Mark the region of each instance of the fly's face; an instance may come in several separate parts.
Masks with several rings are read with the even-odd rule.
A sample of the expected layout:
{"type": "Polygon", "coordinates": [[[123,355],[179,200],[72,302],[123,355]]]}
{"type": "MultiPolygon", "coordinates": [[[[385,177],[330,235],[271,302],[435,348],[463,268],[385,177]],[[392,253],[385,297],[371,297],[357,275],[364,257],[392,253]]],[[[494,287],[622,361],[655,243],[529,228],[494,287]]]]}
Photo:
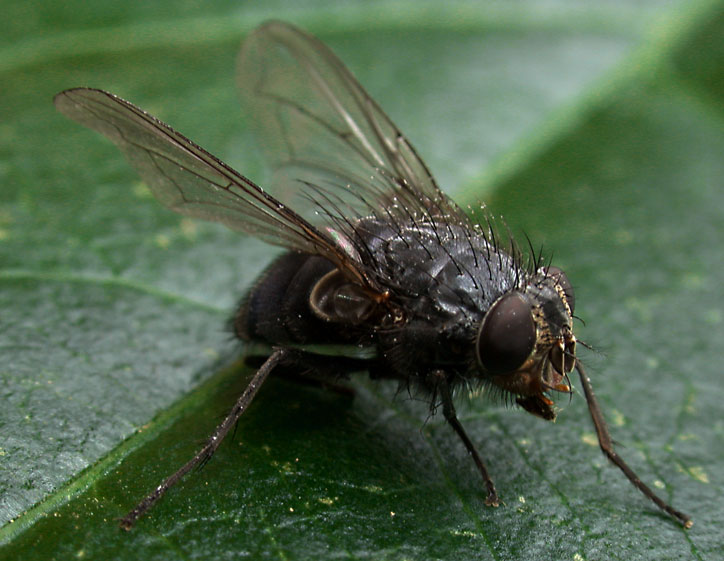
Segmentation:
{"type": "Polygon", "coordinates": [[[567,375],[575,366],[575,337],[572,330],[572,316],[575,302],[572,288],[565,274],[558,268],[550,267],[540,270],[523,289],[508,292],[500,297],[491,307],[480,326],[476,344],[477,361],[484,378],[500,389],[516,396],[517,403],[527,411],[548,420],[555,420],[553,402],[546,393],[551,391],[571,393],[571,387],[567,375]]]}

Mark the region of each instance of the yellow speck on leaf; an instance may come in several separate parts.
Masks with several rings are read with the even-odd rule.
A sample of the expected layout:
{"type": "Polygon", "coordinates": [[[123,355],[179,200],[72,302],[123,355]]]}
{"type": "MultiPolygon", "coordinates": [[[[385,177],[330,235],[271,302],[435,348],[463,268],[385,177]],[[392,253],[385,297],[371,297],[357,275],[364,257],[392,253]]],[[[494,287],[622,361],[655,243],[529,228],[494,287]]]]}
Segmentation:
{"type": "Polygon", "coordinates": [[[152,198],[152,193],[146,184],[139,181],[134,183],[132,188],[132,192],[135,196],[139,198],[146,199],[152,198]]]}
{"type": "Polygon", "coordinates": [[[154,240],[157,246],[158,246],[162,249],[167,249],[170,245],[170,239],[167,235],[161,234],[157,234],[159,235],[156,235],[154,240]]]}
{"type": "Polygon", "coordinates": [[[619,229],[614,234],[614,238],[617,244],[624,246],[630,244],[633,240],[633,234],[628,230],[619,229]]]}
{"type": "Polygon", "coordinates": [[[218,358],[219,354],[218,350],[210,347],[208,347],[203,349],[203,352],[205,356],[212,358],[218,358]]]}
{"type": "Polygon", "coordinates": [[[690,414],[692,414],[696,412],[695,405],[695,396],[692,392],[689,396],[688,394],[685,405],[685,411],[690,414]]]}
{"type": "Polygon", "coordinates": [[[703,483],[709,483],[710,481],[708,476],[701,466],[692,466],[688,468],[689,474],[697,480],[703,483]]]}
{"type": "Polygon", "coordinates": [[[613,408],[612,413],[612,417],[611,417],[613,425],[619,427],[624,425],[625,423],[625,418],[623,414],[619,411],[613,408]]]}
{"type": "Polygon", "coordinates": [[[196,222],[189,218],[185,217],[180,220],[179,226],[183,235],[189,240],[193,240],[196,236],[198,231],[198,227],[196,222]]]}

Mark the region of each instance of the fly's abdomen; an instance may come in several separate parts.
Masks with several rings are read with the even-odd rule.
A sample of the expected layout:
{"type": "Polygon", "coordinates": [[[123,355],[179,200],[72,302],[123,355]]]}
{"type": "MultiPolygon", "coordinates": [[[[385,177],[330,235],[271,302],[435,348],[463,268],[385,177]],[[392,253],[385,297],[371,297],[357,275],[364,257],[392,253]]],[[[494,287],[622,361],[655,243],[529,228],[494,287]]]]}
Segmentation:
{"type": "Polygon", "coordinates": [[[236,335],[243,340],[263,342],[273,344],[296,344],[332,342],[334,337],[328,323],[316,316],[310,308],[310,295],[313,288],[321,278],[335,268],[333,264],[322,257],[294,252],[284,254],[271,263],[247,294],[233,319],[233,327],[236,335]]]}

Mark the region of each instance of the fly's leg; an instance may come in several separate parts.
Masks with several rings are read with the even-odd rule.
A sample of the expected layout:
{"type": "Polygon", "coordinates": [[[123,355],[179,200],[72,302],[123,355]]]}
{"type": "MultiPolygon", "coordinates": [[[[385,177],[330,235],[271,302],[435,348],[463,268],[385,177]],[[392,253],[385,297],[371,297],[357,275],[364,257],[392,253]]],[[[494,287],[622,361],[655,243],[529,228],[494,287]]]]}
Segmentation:
{"type": "Polygon", "coordinates": [[[477,451],[474,445],[466,433],[457,416],[449,386],[445,372],[441,371],[436,371],[432,373],[434,387],[441,397],[443,408],[443,414],[445,418],[460,438],[473,459],[483,479],[487,489],[488,495],[485,501],[485,505],[497,507],[500,504],[496,489],[484,463],[477,451]]]}
{"type": "Polygon", "coordinates": [[[576,360],[575,366],[579,374],[591,417],[596,431],[600,447],[606,457],[621,470],[634,486],[666,513],[675,518],[687,529],[691,527],[693,523],[689,516],[675,509],[664,501],[649,488],[623,460],[615,451],[611,437],[599,406],[594,394],[591,384],[580,361],[576,360]]]}
{"type": "Polygon", "coordinates": [[[130,530],[141,516],[145,513],[174,485],[195,467],[203,464],[209,460],[230,430],[246,410],[270,373],[280,362],[287,360],[288,349],[276,349],[268,358],[255,374],[227,416],[211,435],[204,446],[198,451],[195,456],[177,471],[166,479],[147,496],[119,522],[122,529],[130,530]]]}
{"type": "Polygon", "coordinates": [[[274,371],[273,376],[283,378],[297,383],[319,388],[348,397],[354,397],[355,393],[354,389],[344,383],[351,373],[368,370],[371,365],[370,359],[340,356],[321,355],[298,349],[290,349],[284,362],[274,371]]]}
{"type": "Polygon", "coordinates": [[[326,391],[330,391],[343,397],[352,398],[356,395],[354,388],[342,383],[338,383],[325,379],[321,379],[315,376],[309,376],[302,374],[295,370],[287,370],[285,369],[279,372],[274,372],[274,377],[284,379],[294,383],[326,391]]]}

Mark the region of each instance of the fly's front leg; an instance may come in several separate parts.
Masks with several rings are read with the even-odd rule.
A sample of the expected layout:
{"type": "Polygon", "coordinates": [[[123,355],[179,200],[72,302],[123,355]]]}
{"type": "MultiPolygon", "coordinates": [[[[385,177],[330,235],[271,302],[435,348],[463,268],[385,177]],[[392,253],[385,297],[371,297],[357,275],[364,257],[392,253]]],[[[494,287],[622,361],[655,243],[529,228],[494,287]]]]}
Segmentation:
{"type": "Polygon", "coordinates": [[[612,439],[593,391],[591,383],[580,361],[576,359],[575,366],[579,374],[591,417],[596,431],[600,447],[607,458],[620,469],[633,485],[665,512],[679,521],[687,529],[692,527],[693,523],[690,516],[672,507],[649,488],[615,451],[612,439]]]}
{"type": "Polygon", "coordinates": [[[444,417],[454,430],[463,442],[466,448],[472,457],[485,483],[488,493],[485,504],[489,506],[499,506],[499,499],[493,482],[488,472],[486,467],[472,442],[466,433],[462,425],[457,417],[445,371],[437,370],[431,374],[433,384],[436,391],[440,396],[442,401],[444,417]]]}

